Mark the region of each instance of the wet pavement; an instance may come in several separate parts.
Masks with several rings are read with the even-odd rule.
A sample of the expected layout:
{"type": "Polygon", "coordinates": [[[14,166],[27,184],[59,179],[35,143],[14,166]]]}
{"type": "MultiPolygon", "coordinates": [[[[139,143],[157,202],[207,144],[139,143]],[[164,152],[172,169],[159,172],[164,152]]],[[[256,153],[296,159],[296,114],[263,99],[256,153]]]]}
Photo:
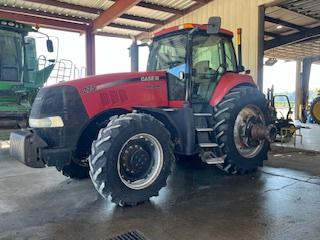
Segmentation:
{"type": "Polygon", "coordinates": [[[121,208],[98,196],[89,180],[77,181],[69,179],[63,176],[53,168],[39,169],[32,169],[24,166],[18,162],[9,159],[7,148],[0,150],[0,239],[106,239],[112,235],[136,229],[142,232],[149,240],[178,239],[184,240],[199,239],[217,239],[221,240],[230,239],[244,240],[263,239],[305,239],[320,239],[320,155],[313,153],[301,153],[292,150],[276,151],[272,153],[266,167],[254,174],[243,176],[230,176],[222,173],[214,167],[205,165],[192,160],[178,164],[168,182],[168,187],[161,190],[159,197],[153,198],[148,202],[135,207],[121,208]]]}

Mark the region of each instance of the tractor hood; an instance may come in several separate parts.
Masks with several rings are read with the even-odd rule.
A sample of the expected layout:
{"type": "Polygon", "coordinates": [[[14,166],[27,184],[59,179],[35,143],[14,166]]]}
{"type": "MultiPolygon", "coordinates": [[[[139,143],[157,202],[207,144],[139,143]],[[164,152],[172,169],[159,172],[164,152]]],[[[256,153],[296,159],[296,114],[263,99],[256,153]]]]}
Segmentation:
{"type": "Polygon", "coordinates": [[[159,71],[157,72],[149,72],[117,73],[107,74],[101,75],[91,76],[84,78],[66,82],[60,83],[57,85],[64,86],[72,86],[78,89],[81,94],[87,94],[91,92],[101,90],[107,88],[118,86],[124,84],[138,82],[156,81],[161,80],[165,80],[166,76],[166,71],[159,71]]]}
{"type": "Polygon", "coordinates": [[[131,111],[133,107],[140,106],[166,106],[168,103],[168,98],[166,80],[168,74],[164,71],[160,71],[158,72],[144,72],[122,73],[107,74],[103,75],[91,76],[81,79],[60,83],[56,85],[45,88],[39,92],[44,92],[46,89],[49,94],[51,89],[60,89],[59,91],[63,92],[71,88],[75,90],[80,97],[85,108],[89,118],[94,117],[104,112],[114,109],[122,109],[127,111],[131,111]]]}

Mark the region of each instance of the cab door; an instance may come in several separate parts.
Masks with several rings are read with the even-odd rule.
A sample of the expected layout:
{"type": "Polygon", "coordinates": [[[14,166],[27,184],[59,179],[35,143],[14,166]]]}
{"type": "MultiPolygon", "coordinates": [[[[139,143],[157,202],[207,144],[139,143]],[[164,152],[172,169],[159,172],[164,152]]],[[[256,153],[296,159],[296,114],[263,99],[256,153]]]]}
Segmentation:
{"type": "Polygon", "coordinates": [[[192,59],[192,99],[197,99],[207,101],[211,99],[212,94],[218,83],[220,79],[225,72],[237,72],[237,65],[231,40],[220,35],[212,35],[200,34],[193,37],[192,59]]]}
{"type": "Polygon", "coordinates": [[[223,54],[223,46],[221,43],[220,38],[214,35],[197,35],[193,37],[192,64],[192,99],[196,99],[209,100],[217,82],[218,76],[222,74],[223,54]]]}

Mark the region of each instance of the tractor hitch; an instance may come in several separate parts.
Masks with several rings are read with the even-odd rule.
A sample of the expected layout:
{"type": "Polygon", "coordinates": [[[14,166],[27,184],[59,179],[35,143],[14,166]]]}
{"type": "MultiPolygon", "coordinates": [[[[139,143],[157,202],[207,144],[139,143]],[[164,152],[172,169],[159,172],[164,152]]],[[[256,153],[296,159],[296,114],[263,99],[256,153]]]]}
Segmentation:
{"type": "Polygon", "coordinates": [[[250,132],[252,139],[257,140],[266,140],[270,142],[274,142],[276,138],[277,131],[276,127],[272,124],[271,124],[267,126],[260,124],[252,124],[250,130],[250,132]]]}

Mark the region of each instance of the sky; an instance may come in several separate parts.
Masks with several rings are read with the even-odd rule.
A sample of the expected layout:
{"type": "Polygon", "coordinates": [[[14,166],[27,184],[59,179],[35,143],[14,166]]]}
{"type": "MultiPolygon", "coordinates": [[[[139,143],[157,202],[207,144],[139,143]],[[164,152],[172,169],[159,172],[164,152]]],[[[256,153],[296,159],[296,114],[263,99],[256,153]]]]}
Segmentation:
{"type": "MultiPolygon", "coordinates": [[[[264,92],[273,85],[275,86],[275,92],[290,92],[295,91],[296,71],[296,62],[292,61],[286,62],[288,61],[279,60],[275,65],[271,66],[264,66],[264,92]]],[[[310,75],[310,79],[309,88],[313,90],[314,89],[320,89],[320,65],[313,64],[310,75]]]]}
{"type": "MultiPolygon", "coordinates": [[[[128,48],[131,46],[131,39],[124,39],[100,36],[96,36],[96,73],[101,74],[117,72],[126,72],[130,71],[130,61],[128,48]]],[[[78,69],[85,66],[85,36],[78,33],[76,33],[42,28],[39,30],[53,37],[52,38],[54,41],[57,37],[59,41],[58,55],[58,59],[67,59],[72,61],[78,69]]],[[[288,62],[279,60],[273,67],[265,66],[264,71],[264,91],[273,85],[275,86],[275,92],[291,92],[295,90],[296,68],[296,63],[293,61],[288,62]]],[[[310,79],[310,89],[320,88],[320,65],[313,65],[312,67],[310,79]]],[[[140,50],[139,62],[140,64],[140,70],[145,70],[148,56],[148,49],[145,47],[140,50]]],[[[44,51],[45,44],[40,42],[39,45],[39,53],[44,51]]]]}

